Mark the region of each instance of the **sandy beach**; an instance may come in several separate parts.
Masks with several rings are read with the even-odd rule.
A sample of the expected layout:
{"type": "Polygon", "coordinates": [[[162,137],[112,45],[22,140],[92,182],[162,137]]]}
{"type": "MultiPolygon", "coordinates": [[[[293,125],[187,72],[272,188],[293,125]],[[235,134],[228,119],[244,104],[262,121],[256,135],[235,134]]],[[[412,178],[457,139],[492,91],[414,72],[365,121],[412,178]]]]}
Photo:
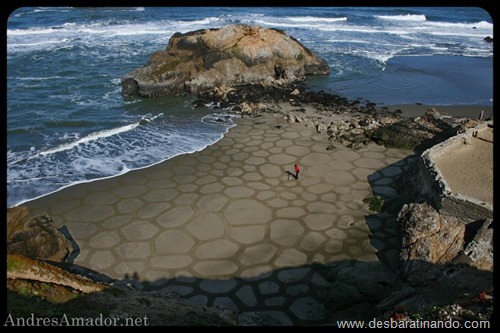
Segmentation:
{"type": "MultiPolygon", "coordinates": [[[[65,8],[23,7],[16,10],[8,19],[7,206],[25,205],[34,219],[19,219],[28,230],[37,220],[45,227],[51,218],[75,249],[61,266],[111,287],[100,295],[114,297],[120,292],[111,286],[130,288],[137,297],[117,302],[136,312],[158,313],[160,323],[170,322],[162,303],[149,302],[143,290],[164,301],[170,291],[196,304],[230,309],[221,315],[237,319],[238,325],[335,326],[337,319],[398,315],[408,306],[421,314],[449,292],[440,290],[441,284],[454,290],[461,273],[443,266],[461,249],[457,261],[490,264],[490,219],[475,237],[478,218],[452,241],[445,255],[434,255],[429,236],[405,259],[404,217],[397,221],[399,205],[411,201],[429,201],[433,207],[466,223],[468,213],[478,208],[478,216],[493,206],[493,21],[485,9],[428,8],[284,7],[138,7],[110,8],[79,7],[65,8]],[[417,155],[441,139],[457,133],[465,133],[449,151],[422,159],[417,155]],[[480,117],[490,126],[469,138],[467,128],[472,128],[480,117]],[[423,278],[402,266],[422,268],[423,278]],[[295,165],[300,165],[299,177],[291,176],[295,165]],[[382,203],[382,213],[369,209],[382,203]],[[396,182],[409,169],[411,176],[396,182]],[[388,148],[375,142],[403,148],[388,148]],[[427,266],[421,259],[436,262],[427,266]],[[419,287],[433,287],[421,293],[419,287]]],[[[25,232],[8,238],[9,248],[32,249],[25,232]]],[[[24,300],[26,286],[12,273],[8,280],[24,300]]],[[[429,221],[426,208],[415,212],[408,220],[429,221]]],[[[115,303],[105,303],[114,315],[126,315],[115,303]]],[[[91,310],[98,302],[89,296],[88,303],[91,310]]],[[[17,231],[18,218],[7,221],[17,231]]],[[[20,314],[37,312],[21,306],[20,314]]],[[[42,299],[37,284],[32,293],[42,299]]],[[[77,287],[77,300],[85,297],[77,287]]],[[[194,316],[193,325],[204,320],[194,316]]],[[[71,301],[60,305],[69,310],[71,301]]],[[[15,307],[17,295],[9,299],[15,307]]]]}
{"type": "MultiPolygon", "coordinates": [[[[147,168],[133,171],[117,177],[76,185],[26,203],[34,215],[47,214],[72,237],[79,251],[72,258],[74,264],[96,271],[140,289],[165,288],[202,305],[222,305],[236,312],[254,312],[267,315],[282,325],[322,324],[328,315],[323,306],[325,293],[329,284],[316,265],[365,264],[395,267],[399,253],[395,216],[371,211],[363,199],[375,195],[390,198],[399,194],[391,185],[399,174],[410,167],[417,157],[411,150],[386,148],[372,143],[355,151],[335,142],[333,150],[326,150],[332,144],[325,135],[303,124],[283,121],[282,114],[267,113],[257,117],[240,118],[221,140],[201,151],[179,156],[147,168]],[[294,163],[302,167],[298,179],[289,178],[286,171],[293,171],[294,163]]],[[[429,106],[403,106],[403,117],[421,111],[420,116],[429,106]]],[[[486,153],[480,166],[491,167],[492,154],[486,153]]],[[[492,135],[477,141],[476,145],[492,145],[492,135]]],[[[456,117],[466,110],[449,108],[456,117]]],[[[456,165],[456,159],[439,162],[456,165]]],[[[309,106],[305,113],[314,112],[309,106]]]]}
{"type": "Polygon", "coordinates": [[[324,313],[321,299],[324,295],[325,278],[311,268],[311,264],[353,261],[394,265],[398,254],[394,217],[370,211],[362,199],[378,194],[384,197],[398,195],[391,186],[392,180],[410,165],[414,157],[411,150],[387,149],[374,143],[355,151],[338,144],[334,150],[325,150],[331,144],[325,135],[316,134],[316,130],[297,123],[289,124],[276,117],[239,118],[236,125],[217,143],[199,152],[180,156],[148,168],[134,171],[117,177],[76,185],[27,203],[33,215],[48,213],[59,227],[65,227],[80,250],[73,263],[119,279],[125,279],[138,288],[166,287],[196,302],[209,305],[220,304],[236,311],[264,311],[286,325],[321,322],[324,313]],[[302,168],[298,179],[289,179],[285,171],[291,170],[296,162],[302,168]]]}

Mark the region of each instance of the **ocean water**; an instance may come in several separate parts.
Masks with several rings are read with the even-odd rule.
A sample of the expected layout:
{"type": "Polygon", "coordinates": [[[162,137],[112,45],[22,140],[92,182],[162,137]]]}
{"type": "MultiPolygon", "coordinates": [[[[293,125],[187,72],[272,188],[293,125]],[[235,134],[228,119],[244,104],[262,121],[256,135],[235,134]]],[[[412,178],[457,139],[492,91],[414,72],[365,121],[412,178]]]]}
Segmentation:
{"type": "Polygon", "coordinates": [[[197,151],[219,140],[234,123],[224,110],[205,108],[193,109],[190,97],[172,97],[124,99],[121,95],[120,77],[132,70],[144,65],[153,52],[166,48],[169,38],[175,33],[241,23],[281,29],[327,61],[331,68],[330,76],[309,78],[307,82],[312,88],[339,94],[351,99],[364,99],[382,105],[417,103],[443,105],[468,104],[492,106],[493,100],[493,45],[482,40],[488,36],[493,37],[493,23],[489,14],[481,8],[465,7],[452,8],[436,7],[425,8],[303,7],[202,7],[130,7],[118,8],[22,7],[12,12],[7,22],[7,164],[7,207],[14,206],[74,184],[119,175],[131,170],[149,166],[181,154],[197,151]]]}

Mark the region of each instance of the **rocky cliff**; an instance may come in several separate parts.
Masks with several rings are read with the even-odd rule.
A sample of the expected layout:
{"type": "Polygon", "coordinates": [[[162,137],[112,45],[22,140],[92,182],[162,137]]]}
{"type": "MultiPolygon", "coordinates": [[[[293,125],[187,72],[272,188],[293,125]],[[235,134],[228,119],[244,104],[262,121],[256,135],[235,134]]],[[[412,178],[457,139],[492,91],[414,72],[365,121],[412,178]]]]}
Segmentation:
{"type": "Polygon", "coordinates": [[[170,39],[166,50],[155,52],[144,67],[138,68],[122,77],[122,95],[127,96],[138,96],[149,97],[181,93],[195,93],[219,86],[235,86],[246,84],[279,85],[304,80],[306,75],[329,75],[329,66],[325,61],[314,54],[294,38],[280,30],[244,25],[229,25],[218,29],[208,29],[189,32],[184,34],[176,33],[170,39]]]}

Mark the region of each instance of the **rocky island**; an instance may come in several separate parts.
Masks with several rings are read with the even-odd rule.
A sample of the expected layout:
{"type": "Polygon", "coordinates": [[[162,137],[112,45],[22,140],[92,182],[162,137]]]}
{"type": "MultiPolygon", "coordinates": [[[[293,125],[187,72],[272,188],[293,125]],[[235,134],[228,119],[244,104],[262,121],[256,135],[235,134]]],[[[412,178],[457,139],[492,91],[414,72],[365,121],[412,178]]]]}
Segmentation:
{"type": "Polygon", "coordinates": [[[298,41],[281,30],[243,25],[230,25],[217,29],[206,29],[182,34],[177,32],[170,39],[166,50],[155,52],[144,67],[136,69],[122,78],[122,92],[124,96],[140,96],[149,97],[180,93],[196,93],[209,90],[217,86],[235,86],[247,84],[255,84],[272,85],[297,82],[304,79],[306,75],[327,75],[330,70],[328,64],[305,47],[298,41]]]}

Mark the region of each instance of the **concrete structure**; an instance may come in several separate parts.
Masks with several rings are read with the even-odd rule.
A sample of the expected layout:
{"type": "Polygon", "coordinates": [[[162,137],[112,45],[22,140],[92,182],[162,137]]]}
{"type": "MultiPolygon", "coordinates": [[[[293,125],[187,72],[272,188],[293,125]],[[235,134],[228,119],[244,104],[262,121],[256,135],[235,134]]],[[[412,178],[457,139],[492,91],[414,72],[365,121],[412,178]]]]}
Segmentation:
{"type": "Polygon", "coordinates": [[[419,165],[424,182],[425,189],[434,201],[433,203],[442,214],[457,216],[472,221],[494,217],[493,216],[493,123],[490,121],[481,123],[475,127],[470,129],[428,149],[420,156],[419,165]]]}

